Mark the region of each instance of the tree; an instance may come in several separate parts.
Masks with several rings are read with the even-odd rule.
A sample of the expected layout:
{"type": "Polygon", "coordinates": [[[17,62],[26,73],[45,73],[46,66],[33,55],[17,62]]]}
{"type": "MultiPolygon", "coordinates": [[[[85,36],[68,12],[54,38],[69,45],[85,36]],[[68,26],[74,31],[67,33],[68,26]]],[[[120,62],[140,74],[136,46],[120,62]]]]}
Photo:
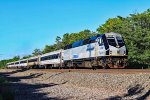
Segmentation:
{"type": "Polygon", "coordinates": [[[22,57],[22,59],[26,59],[32,57],[32,55],[29,55],[22,57]]]}
{"type": "Polygon", "coordinates": [[[32,54],[35,56],[41,55],[42,53],[43,52],[39,49],[35,49],[32,54]]]}
{"type": "Polygon", "coordinates": [[[70,44],[70,37],[69,33],[65,33],[67,34],[64,34],[62,40],[63,46],[70,44]]]}
{"type": "Polygon", "coordinates": [[[122,28],[123,21],[126,20],[120,16],[116,17],[118,18],[109,18],[106,22],[106,23],[101,26],[100,25],[98,29],[96,30],[101,33],[114,32],[120,32],[120,31],[122,28]]]}
{"type": "Polygon", "coordinates": [[[56,44],[53,46],[55,46],[55,50],[58,50],[63,48],[63,45],[61,41],[61,37],[57,36],[56,38],[56,42],[55,40],[56,44]]]}
{"type": "Polygon", "coordinates": [[[16,56],[11,59],[14,61],[20,60],[20,56],[16,56]]]}
{"type": "Polygon", "coordinates": [[[54,51],[55,49],[54,45],[47,45],[43,48],[45,49],[42,51],[43,54],[54,51]]]}
{"type": "Polygon", "coordinates": [[[89,38],[93,36],[98,35],[94,32],[89,31],[91,30],[86,29],[86,30],[81,31],[77,33],[69,33],[71,34],[68,33],[64,34],[62,40],[63,45],[62,43],[63,46],[70,44],[71,44],[76,41],[78,41],[84,39],[89,38]]]}
{"type": "Polygon", "coordinates": [[[125,18],[120,17],[108,19],[105,24],[104,24],[96,30],[102,33],[112,32],[116,32],[122,34],[124,38],[124,39],[129,51],[129,65],[132,66],[138,67],[139,66],[150,66],[150,47],[150,12],[149,8],[146,12],[142,13],[130,14],[131,15],[125,18]]]}
{"type": "Polygon", "coordinates": [[[6,65],[7,63],[16,61],[20,60],[20,56],[15,56],[11,59],[7,59],[3,60],[0,61],[0,68],[2,68],[6,67],[6,65]]]}

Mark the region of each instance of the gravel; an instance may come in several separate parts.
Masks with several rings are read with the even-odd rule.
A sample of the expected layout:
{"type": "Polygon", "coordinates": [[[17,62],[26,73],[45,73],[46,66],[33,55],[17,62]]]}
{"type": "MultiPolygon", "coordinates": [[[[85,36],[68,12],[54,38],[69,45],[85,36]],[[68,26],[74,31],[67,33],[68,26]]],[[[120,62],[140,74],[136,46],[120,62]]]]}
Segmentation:
{"type": "Polygon", "coordinates": [[[0,70],[1,75],[7,75],[8,80],[10,80],[10,84],[15,94],[15,99],[18,100],[145,100],[150,100],[150,74],[148,73],[142,73],[126,74],[98,73],[91,73],[71,72],[41,72],[30,70],[20,71],[4,70],[0,70]]]}

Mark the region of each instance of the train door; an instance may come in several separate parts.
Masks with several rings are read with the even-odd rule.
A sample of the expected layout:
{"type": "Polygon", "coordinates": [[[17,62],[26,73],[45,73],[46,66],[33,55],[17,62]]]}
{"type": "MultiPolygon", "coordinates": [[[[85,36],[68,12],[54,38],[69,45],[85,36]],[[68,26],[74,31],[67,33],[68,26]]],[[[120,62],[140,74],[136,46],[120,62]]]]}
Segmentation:
{"type": "Polygon", "coordinates": [[[104,43],[102,38],[98,38],[98,46],[99,44],[98,51],[98,56],[105,56],[105,48],[104,43]]]}

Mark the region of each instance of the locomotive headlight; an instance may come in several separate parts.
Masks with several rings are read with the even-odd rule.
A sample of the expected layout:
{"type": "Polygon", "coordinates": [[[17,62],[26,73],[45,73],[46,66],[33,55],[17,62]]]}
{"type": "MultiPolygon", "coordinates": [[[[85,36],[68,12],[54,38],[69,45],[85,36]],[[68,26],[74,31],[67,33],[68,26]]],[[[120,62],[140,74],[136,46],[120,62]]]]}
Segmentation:
{"type": "Polygon", "coordinates": [[[126,55],[126,51],[124,51],[124,55],[126,55]]]}
{"type": "Polygon", "coordinates": [[[112,55],[112,52],[111,49],[109,54],[112,55]]]}
{"type": "Polygon", "coordinates": [[[121,53],[120,52],[120,50],[117,50],[117,54],[121,53]]]}
{"type": "Polygon", "coordinates": [[[118,48],[119,48],[119,45],[115,46],[118,48]]]}

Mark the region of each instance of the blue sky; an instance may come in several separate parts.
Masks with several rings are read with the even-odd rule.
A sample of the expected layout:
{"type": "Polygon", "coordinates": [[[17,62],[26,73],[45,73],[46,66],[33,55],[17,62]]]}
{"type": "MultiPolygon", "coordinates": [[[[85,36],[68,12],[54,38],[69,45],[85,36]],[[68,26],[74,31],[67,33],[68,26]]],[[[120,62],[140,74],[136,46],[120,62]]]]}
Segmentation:
{"type": "Polygon", "coordinates": [[[34,49],[36,48],[43,49],[46,44],[50,45],[54,43],[55,41],[56,36],[63,36],[64,33],[78,32],[83,30],[85,29],[89,29],[95,32],[99,25],[103,24],[109,18],[115,17],[119,15],[124,17],[129,15],[131,13],[138,12],[142,12],[150,8],[150,1],[148,0],[0,0],[0,59],[3,59],[10,58],[17,55],[23,56],[26,55],[31,54],[34,49]]]}

